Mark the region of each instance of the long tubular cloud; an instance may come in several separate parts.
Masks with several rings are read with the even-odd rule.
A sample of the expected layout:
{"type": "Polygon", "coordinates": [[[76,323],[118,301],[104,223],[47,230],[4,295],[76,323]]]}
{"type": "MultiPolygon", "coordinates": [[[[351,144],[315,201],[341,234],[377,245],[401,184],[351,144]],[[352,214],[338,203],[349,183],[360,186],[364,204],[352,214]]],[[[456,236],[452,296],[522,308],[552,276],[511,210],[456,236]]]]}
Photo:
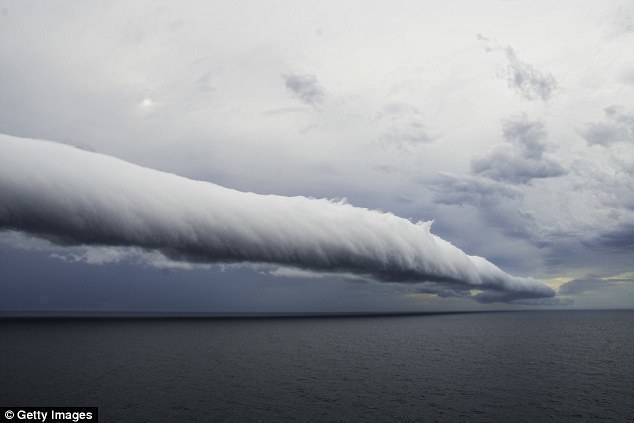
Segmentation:
{"type": "Polygon", "coordinates": [[[535,279],[511,276],[483,258],[468,255],[448,242],[430,233],[431,222],[412,223],[393,214],[356,207],[341,201],[240,192],[207,182],[193,180],[129,163],[119,159],[53,142],[0,135],[0,229],[23,231],[61,244],[130,246],[157,251],[172,259],[194,262],[268,263],[320,272],[350,273],[388,282],[416,282],[431,281],[466,289],[512,293],[513,298],[551,297],[555,292],[535,279]]]}

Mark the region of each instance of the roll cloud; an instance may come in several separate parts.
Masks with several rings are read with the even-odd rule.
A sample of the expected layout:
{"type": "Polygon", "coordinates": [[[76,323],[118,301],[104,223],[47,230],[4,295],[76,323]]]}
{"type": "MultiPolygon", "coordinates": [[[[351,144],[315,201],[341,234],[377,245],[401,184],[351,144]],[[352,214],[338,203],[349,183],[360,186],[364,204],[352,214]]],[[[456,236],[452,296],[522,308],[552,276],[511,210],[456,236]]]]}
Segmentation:
{"type": "Polygon", "coordinates": [[[537,298],[554,296],[553,290],[535,279],[511,276],[483,258],[469,255],[430,232],[431,221],[414,223],[392,214],[353,206],[343,201],[294,196],[262,195],[230,189],[208,182],[199,181],[143,167],[112,157],[53,142],[0,135],[0,229],[21,231],[46,238],[58,244],[128,246],[157,251],[174,260],[208,263],[267,263],[319,272],[351,273],[379,281],[404,283],[433,282],[446,286],[511,294],[499,298],[537,298]]]}

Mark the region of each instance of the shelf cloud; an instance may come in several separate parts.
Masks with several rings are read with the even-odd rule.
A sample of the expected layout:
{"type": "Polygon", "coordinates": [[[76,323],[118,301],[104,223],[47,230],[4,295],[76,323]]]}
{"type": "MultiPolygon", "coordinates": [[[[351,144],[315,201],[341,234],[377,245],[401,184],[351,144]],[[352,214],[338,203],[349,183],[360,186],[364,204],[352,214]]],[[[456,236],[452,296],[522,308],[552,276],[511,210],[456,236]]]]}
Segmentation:
{"type": "Polygon", "coordinates": [[[173,260],[196,263],[266,263],[317,272],[352,274],[382,282],[416,283],[433,282],[450,289],[474,289],[495,300],[512,301],[519,299],[553,297],[554,291],[535,279],[511,276],[483,258],[469,255],[430,232],[431,222],[414,223],[389,213],[352,206],[343,200],[316,199],[300,196],[290,197],[242,192],[217,185],[143,167],[106,155],[85,151],[59,143],[0,135],[0,154],[3,164],[0,168],[0,229],[21,231],[64,245],[95,245],[136,247],[160,253],[173,260]]]}

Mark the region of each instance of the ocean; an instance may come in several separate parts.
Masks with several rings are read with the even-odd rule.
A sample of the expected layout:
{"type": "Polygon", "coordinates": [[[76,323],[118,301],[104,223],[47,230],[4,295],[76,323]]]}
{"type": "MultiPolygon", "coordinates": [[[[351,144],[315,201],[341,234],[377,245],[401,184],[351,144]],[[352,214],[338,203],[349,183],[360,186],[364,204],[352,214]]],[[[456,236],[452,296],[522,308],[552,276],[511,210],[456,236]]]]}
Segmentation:
{"type": "Polygon", "coordinates": [[[224,421],[247,422],[315,421],[340,422],[374,421],[457,422],[623,422],[634,419],[634,311],[525,311],[408,316],[206,319],[0,319],[0,406],[98,406],[101,422],[201,422],[224,421]]]}

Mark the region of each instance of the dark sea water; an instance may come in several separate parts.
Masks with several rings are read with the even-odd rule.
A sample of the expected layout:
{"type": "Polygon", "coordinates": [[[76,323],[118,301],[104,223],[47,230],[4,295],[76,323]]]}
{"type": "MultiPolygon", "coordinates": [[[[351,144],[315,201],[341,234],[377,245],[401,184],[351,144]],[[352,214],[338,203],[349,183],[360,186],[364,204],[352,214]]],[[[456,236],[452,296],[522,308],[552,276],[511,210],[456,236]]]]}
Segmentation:
{"type": "Polygon", "coordinates": [[[634,419],[634,311],[554,311],[433,315],[402,317],[245,319],[73,320],[0,320],[0,406],[98,406],[101,422],[310,421],[537,422],[602,421],[625,422],[634,419]]]}

